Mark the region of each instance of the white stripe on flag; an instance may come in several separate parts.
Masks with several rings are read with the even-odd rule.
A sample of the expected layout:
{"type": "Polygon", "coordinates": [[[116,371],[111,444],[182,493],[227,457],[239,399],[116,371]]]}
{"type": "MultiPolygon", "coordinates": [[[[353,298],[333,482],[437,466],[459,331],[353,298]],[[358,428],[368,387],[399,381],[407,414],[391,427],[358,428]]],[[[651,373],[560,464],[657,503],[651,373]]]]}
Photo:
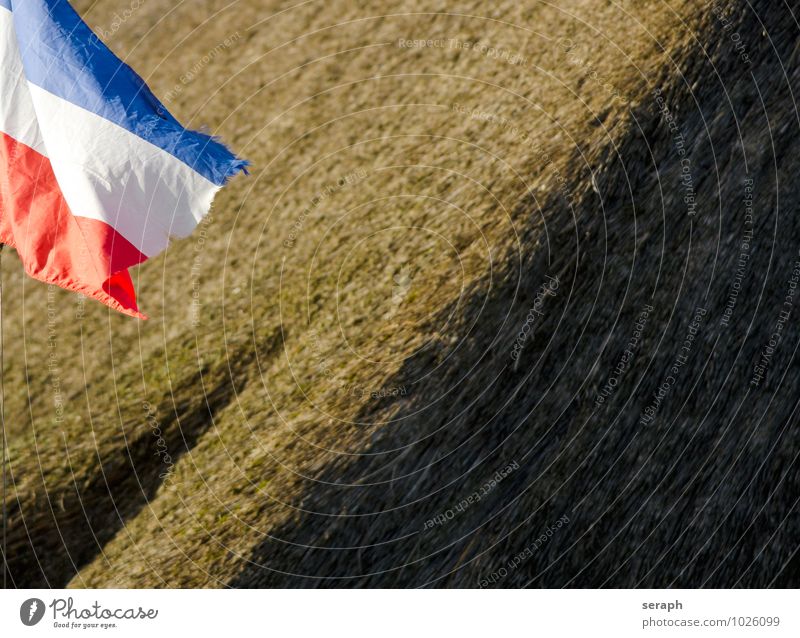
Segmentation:
{"type": "Polygon", "coordinates": [[[14,29],[12,12],[0,6],[0,131],[44,155],[46,151],[36,117],[27,82],[24,77],[17,41],[14,29]]]}
{"type": "Polygon", "coordinates": [[[106,119],[62,99],[32,84],[28,84],[44,142],[58,183],[73,214],[106,222],[147,256],[154,255],[167,247],[170,236],[184,237],[190,234],[202,217],[210,208],[214,195],[221,188],[199,174],[179,159],[106,119]]]}

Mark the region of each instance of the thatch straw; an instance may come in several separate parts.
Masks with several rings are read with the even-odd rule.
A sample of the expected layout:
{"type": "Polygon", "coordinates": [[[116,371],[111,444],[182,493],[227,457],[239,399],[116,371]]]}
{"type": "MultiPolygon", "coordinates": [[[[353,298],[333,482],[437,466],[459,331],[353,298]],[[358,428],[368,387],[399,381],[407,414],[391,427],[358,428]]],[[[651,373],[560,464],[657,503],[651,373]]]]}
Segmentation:
{"type": "MultiPolygon", "coordinates": [[[[798,123],[792,90],[798,78],[797,25],[785,6],[735,0],[714,11],[692,2],[573,2],[559,4],[398,2],[309,4],[279,14],[280,3],[182,3],[169,12],[146,3],[109,39],[185,119],[208,124],[255,164],[252,178],[237,180],[219,200],[207,233],[173,245],[167,256],[140,269],[142,303],[155,320],[138,326],[87,304],[77,322],[75,297],[55,293],[57,371],[48,368],[48,329],[40,322],[48,296],[42,287],[7,273],[3,289],[24,291],[9,306],[6,388],[16,388],[6,407],[15,419],[12,434],[11,571],[16,585],[133,586],[797,586],[798,488],[796,317],[778,324],[798,257],[795,219],[798,123]],[[755,386],[753,372],[778,325],[782,336],[755,386]],[[240,35],[183,82],[179,77],[235,32],[240,35]],[[55,376],[64,417],[54,419],[55,376]],[[555,294],[536,295],[557,276],[555,294]]],[[[93,25],[112,25],[114,8],[101,2],[86,15],[93,25]]]]}

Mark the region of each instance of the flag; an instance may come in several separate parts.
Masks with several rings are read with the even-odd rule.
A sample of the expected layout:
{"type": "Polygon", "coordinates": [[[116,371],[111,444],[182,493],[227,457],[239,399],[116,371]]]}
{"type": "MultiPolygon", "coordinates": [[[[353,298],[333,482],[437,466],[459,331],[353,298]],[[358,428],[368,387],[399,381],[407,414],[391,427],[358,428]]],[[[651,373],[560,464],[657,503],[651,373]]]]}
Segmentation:
{"type": "Polygon", "coordinates": [[[128,269],[166,249],[171,237],[187,237],[208,211],[217,190],[247,165],[211,136],[185,129],[167,110],[138,75],[107,48],[65,0],[0,0],[0,242],[14,247],[31,277],[86,295],[128,315],[144,318],[138,309],[134,287],[128,269]]]}

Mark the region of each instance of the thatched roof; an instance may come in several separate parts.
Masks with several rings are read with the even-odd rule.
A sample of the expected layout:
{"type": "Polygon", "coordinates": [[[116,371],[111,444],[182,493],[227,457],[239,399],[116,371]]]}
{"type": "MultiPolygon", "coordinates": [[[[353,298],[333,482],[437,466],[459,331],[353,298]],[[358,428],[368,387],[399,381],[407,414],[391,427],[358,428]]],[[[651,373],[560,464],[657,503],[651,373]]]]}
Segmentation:
{"type": "MultiPolygon", "coordinates": [[[[22,278],[5,254],[7,419],[11,428],[10,562],[15,585],[94,586],[717,586],[798,585],[798,363],[798,168],[798,24],[789,6],[736,0],[709,7],[691,2],[464,3],[410,2],[309,4],[283,12],[248,0],[226,10],[224,2],[182,3],[169,12],[146,3],[108,38],[185,120],[209,125],[255,164],[253,177],[236,181],[216,203],[211,223],[140,271],[140,296],[153,320],[141,326],[22,278]],[[43,307],[55,314],[51,325],[42,325],[43,307]]],[[[114,19],[111,6],[78,2],[91,24],[108,30],[114,19]]]]}

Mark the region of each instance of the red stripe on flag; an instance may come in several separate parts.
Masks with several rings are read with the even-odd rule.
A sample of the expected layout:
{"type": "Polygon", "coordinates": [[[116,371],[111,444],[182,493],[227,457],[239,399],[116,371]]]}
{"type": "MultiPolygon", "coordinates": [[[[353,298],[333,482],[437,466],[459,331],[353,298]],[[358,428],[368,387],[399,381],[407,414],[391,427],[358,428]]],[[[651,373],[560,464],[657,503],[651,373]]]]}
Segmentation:
{"type": "Polygon", "coordinates": [[[121,312],[136,317],[147,318],[138,311],[133,284],[127,269],[145,260],[146,256],[109,225],[101,221],[73,215],[64,199],[48,158],[0,131],[0,242],[16,248],[27,274],[37,279],[93,298],[121,312]]]}

